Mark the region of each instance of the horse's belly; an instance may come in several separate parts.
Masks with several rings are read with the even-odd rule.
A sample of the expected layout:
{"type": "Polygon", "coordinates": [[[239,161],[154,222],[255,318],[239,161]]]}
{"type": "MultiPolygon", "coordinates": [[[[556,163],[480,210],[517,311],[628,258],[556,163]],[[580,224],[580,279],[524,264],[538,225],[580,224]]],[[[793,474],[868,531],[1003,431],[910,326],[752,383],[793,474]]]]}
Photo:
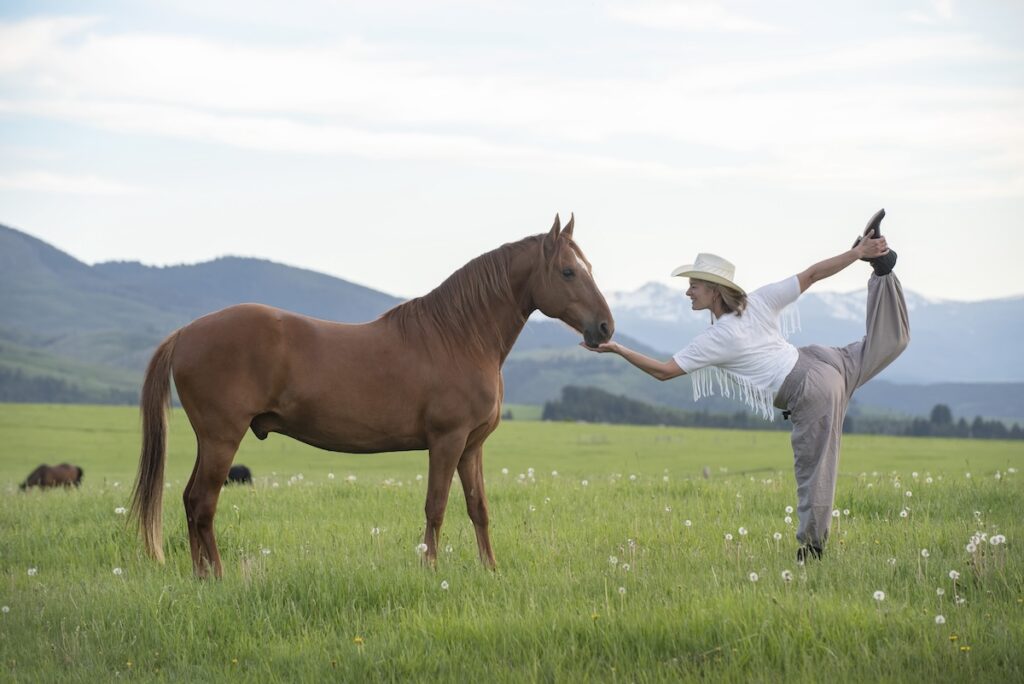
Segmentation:
{"type": "Polygon", "coordinates": [[[403,429],[396,424],[369,424],[365,421],[356,421],[347,419],[293,420],[277,414],[262,414],[252,421],[252,430],[261,439],[271,432],[275,432],[325,450],[349,453],[372,453],[392,451],[420,450],[427,448],[425,436],[407,426],[403,429]]]}

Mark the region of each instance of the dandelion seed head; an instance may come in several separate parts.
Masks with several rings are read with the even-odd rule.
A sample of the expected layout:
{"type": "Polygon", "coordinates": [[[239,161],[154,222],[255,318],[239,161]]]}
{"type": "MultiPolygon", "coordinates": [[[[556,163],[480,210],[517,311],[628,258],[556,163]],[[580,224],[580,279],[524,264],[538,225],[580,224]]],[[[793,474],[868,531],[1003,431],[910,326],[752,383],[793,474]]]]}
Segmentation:
{"type": "Polygon", "coordinates": [[[977,548],[976,544],[974,542],[970,542],[965,547],[967,552],[972,554],[976,552],[977,548]]]}
{"type": "Polygon", "coordinates": [[[936,595],[940,597],[944,595],[945,593],[945,589],[941,587],[937,587],[939,588],[936,588],[936,595]]]}
{"type": "Polygon", "coordinates": [[[792,517],[788,515],[784,517],[784,523],[788,524],[786,525],[792,524],[792,517]]]}
{"type": "Polygon", "coordinates": [[[958,571],[954,570],[950,570],[948,574],[948,575],[950,579],[955,581],[959,579],[960,578],[960,574],[958,571]]]}
{"type": "Polygon", "coordinates": [[[588,480],[585,479],[581,481],[581,485],[584,487],[588,486],[589,484],[588,480]]]}
{"type": "Polygon", "coordinates": [[[118,567],[114,567],[112,573],[116,576],[122,576],[123,572],[122,568],[118,567]]]}
{"type": "Polygon", "coordinates": [[[684,520],[684,526],[687,527],[691,527],[692,525],[692,521],[688,519],[684,520]]]}
{"type": "Polygon", "coordinates": [[[792,506],[788,505],[785,508],[785,513],[788,514],[792,514],[794,510],[792,506]]]}
{"type": "Polygon", "coordinates": [[[773,535],[773,539],[776,541],[780,541],[782,538],[782,534],[779,532],[775,532],[773,535]]]}
{"type": "Polygon", "coordinates": [[[733,537],[731,533],[726,533],[724,536],[725,540],[728,541],[732,541],[733,537]]]}
{"type": "Polygon", "coordinates": [[[118,507],[114,509],[115,514],[121,515],[125,515],[127,511],[125,507],[118,507]]]}
{"type": "Polygon", "coordinates": [[[35,567],[29,567],[27,571],[28,576],[36,576],[39,570],[35,567]]]}
{"type": "Polygon", "coordinates": [[[449,583],[447,580],[443,580],[440,584],[441,591],[442,590],[448,591],[449,587],[449,583]]]}
{"type": "Polygon", "coordinates": [[[932,484],[934,480],[932,480],[934,479],[930,476],[925,479],[925,483],[928,484],[932,484]]]}
{"type": "Polygon", "coordinates": [[[955,603],[958,605],[962,605],[966,603],[966,599],[960,596],[956,596],[955,599],[955,603]]]}
{"type": "Polygon", "coordinates": [[[380,535],[381,531],[379,527],[374,527],[372,528],[371,529],[371,535],[376,537],[380,535]]]}
{"type": "Polygon", "coordinates": [[[899,513],[900,517],[906,519],[909,515],[909,510],[905,508],[899,513]]]}
{"type": "Polygon", "coordinates": [[[756,583],[759,579],[758,573],[754,572],[750,572],[748,576],[748,578],[752,583],[756,583]]]}
{"type": "Polygon", "coordinates": [[[930,553],[927,548],[923,548],[920,552],[921,557],[926,558],[930,557],[930,553]]]}
{"type": "Polygon", "coordinates": [[[551,473],[551,476],[554,477],[558,477],[559,474],[557,470],[553,470],[551,473]]]}
{"type": "Polygon", "coordinates": [[[793,579],[793,573],[788,570],[782,570],[781,577],[784,582],[791,582],[793,579]]]}
{"type": "Polygon", "coordinates": [[[946,621],[945,617],[940,614],[935,616],[934,621],[936,625],[944,625],[946,621]]]}
{"type": "Polygon", "coordinates": [[[907,498],[911,498],[912,496],[912,492],[911,490],[907,490],[905,493],[905,495],[907,498]]]}
{"type": "Polygon", "coordinates": [[[507,467],[503,467],[501,470],[502,475],[508,475],[509,473],[509,471],[507,467]]]}
{"type": "Polygon", "coordinates": [[[626,572],[630,572],[631,567],[629,563],[624,563],[621,565],[621,569],[626,572]]]}
{"type": "Polygon", "coordinates": [[[668,475],[664,475],[662,479],[663,479],[663,482],[667,482],[666,483],[670,481],[670,479],[668,475]]]}
{"type": "Polygon", "coordinates": [[[667,513],[671,513],[672,511],[672,510],[671,506],[666,506],[663,510],[667,513]]]}
{"type": "Polygon", "coordinates": [[[265,547],[261,548],[261,554],[265,556],[267,556],[271,554],[271,549],[269,548],[265,547]]]}
{"type": "Polygon", "coordinates": [[[897,559],[894,557],[890,557],[887,562],[891,566],[895,566],[897,563],[897,559]]]}
{"type": "Polygon", "coordinates": [[[850,514],[850,508],[849,510],[848,508],[843,510],[843,515],[845,516],[849,516],[850,514]]]}
{"type": "Polygon", "coordinates": [[[625,595],[626,593],[626,589],[624,586],[620,586],[618,589],[618,593],[621,595],[625,595]]]}
{"type": "Polygon", "coordinates": [[[834,509],[831,514],[833,518],[839,518],[841,513],[839,509],[834,509]]]}
{"type": "Polygon", "coordinates": [[[334,480],[335,478],[335,474],[331,472],[332,473],[328,473],[327,478],[329,480],[334,480]]]}
{"type": "Polygon", "coordinates": [[[635,474],[631,474],[629,477],[630,482],[631,481],[635,481],[637,480],[637,476],[635,474]]]}
{"type": "Polygon", "coordinates": [[[608,561],[610,564],[614,566],[618,564],[618,559],[616,556],[612,555],[613,556],[609,556],[608,561]]]}
{"type": "Polygon", "coordinates": [[[878,590],[874,592],[873,596],[874,600],[881,602],[885,599],[885,595],[884,591],[878,590]]]}
{"type": "Polygon", "coordinates": [[[746,536],[748,533],[747,529],[745,527],[741,527],[738,529],[738,533],[742,536],[746,536]]]}
{"type": "Polygon", "coordinates": [[[532,504],[530,506],[529,504],[528,510],[531,512],[535,512],[536,510],[536,506],[532,504]]]}
{"type": "Polygon", "coordinates": [[[416,551],[418,555],[422,555],[426,553],[428,548],[426,543],[421,543],[416,546],[416,551]]]}
{"type": "Polygon", "coordinates": [[[9,606],[5,605],[1,606],[0,607],[0,613],[7,614],[11,611],[10,610],[9,606]]]}
{"type": "Polygon", "coordinates": [[[445,548],[445,552],[450,554],[451,553],[453,552],[453,548],[452,545],[448,544],[445,548]]]}

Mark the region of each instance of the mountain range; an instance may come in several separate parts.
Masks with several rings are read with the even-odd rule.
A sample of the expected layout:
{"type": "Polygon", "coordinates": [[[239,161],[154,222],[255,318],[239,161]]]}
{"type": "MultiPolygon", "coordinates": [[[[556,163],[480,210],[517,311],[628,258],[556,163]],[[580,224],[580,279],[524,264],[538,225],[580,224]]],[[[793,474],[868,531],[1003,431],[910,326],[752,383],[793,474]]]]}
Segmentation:
{"type": "MultiPolygon", "coordinates": [[[[136,262],[112,262],[88,265],[23,232],[0,225],[0,400],[18,401],[55,400],[126,403],[135,401],[143,370],[153,349],[167,333],[201,315],[238,302],[256,301],[324,319],[352,322],[370,321],[403,299],[327,275],[259,259],[226,257],[198,264],[152,268],[136,262]]],[[[912,326],[912,345],[888,370],[857,392],[856,410],[925,415],[935,403],[948,403],[955,416],[1024,420],[1024,366],[1013,342],[1024,334],[1024,296],[970,303],[934,300],[906,291],[912,326]]],[[[527,325],[505,365],[506,402],[536,404],[558,397],[564,385],[590,385],[645,401],[693,410],[694,406],[688,379],[658,384],[616,356],[594,354],[578,348],[579,336],[561,323],[534,317],[527,325]]],[[[635,291],[607,293],[616,322],[616,339],[653,356],[667,357],[708,324],[707,312],[693,312],[680,290],[652,282],[635,291]]],[[[802,329],[793,336],[794,343],[847,344],[863,335],[865,291],[844,294],[809,292],[798,301],[802,329]]],[[[725,399],[702,400],[695,408],[734,412],[742,407],[725,399]]]]}

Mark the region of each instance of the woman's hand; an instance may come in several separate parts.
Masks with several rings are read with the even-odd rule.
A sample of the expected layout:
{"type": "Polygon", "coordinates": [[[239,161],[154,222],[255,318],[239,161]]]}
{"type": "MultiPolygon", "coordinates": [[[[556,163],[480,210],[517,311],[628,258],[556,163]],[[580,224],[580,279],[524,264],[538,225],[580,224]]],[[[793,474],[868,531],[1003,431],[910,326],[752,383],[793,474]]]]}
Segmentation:
{"type": "Polygon", "coordinates": [[[589,351],[597,353],[619,353],[619,346],[617,342],[611,341],[599,344],[595,347],[586,346],[585,342],[580,342],[580,346],[589,351]]]}
{"type": "Polygon", "coordinates": [[[858,259],[865,259],[869,260],[877,258],[885,254],[889,251],[885,237],[884,236],[877,238],[865,238],[859,241],[853,250],[857,255],[858,259]]]}

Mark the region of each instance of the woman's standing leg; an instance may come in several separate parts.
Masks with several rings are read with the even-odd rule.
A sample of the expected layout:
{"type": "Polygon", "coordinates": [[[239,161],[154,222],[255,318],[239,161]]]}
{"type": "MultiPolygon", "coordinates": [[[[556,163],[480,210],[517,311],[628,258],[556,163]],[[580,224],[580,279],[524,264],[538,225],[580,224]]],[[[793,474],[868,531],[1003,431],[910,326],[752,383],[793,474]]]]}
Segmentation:
{"type": "Polygon", "coordinates": [[[794,471],[797,484],[798,520],[797,538],[802,546],[802,552],[819,556],[828,537],[836,486],[843,423],[848,403],[839,354],[832,348],[808,347],[801,350],[801,362],[806,363],[806,373],[798,393],[789,402],[793,424],[791,439],[794,455],[794,471]]]}

